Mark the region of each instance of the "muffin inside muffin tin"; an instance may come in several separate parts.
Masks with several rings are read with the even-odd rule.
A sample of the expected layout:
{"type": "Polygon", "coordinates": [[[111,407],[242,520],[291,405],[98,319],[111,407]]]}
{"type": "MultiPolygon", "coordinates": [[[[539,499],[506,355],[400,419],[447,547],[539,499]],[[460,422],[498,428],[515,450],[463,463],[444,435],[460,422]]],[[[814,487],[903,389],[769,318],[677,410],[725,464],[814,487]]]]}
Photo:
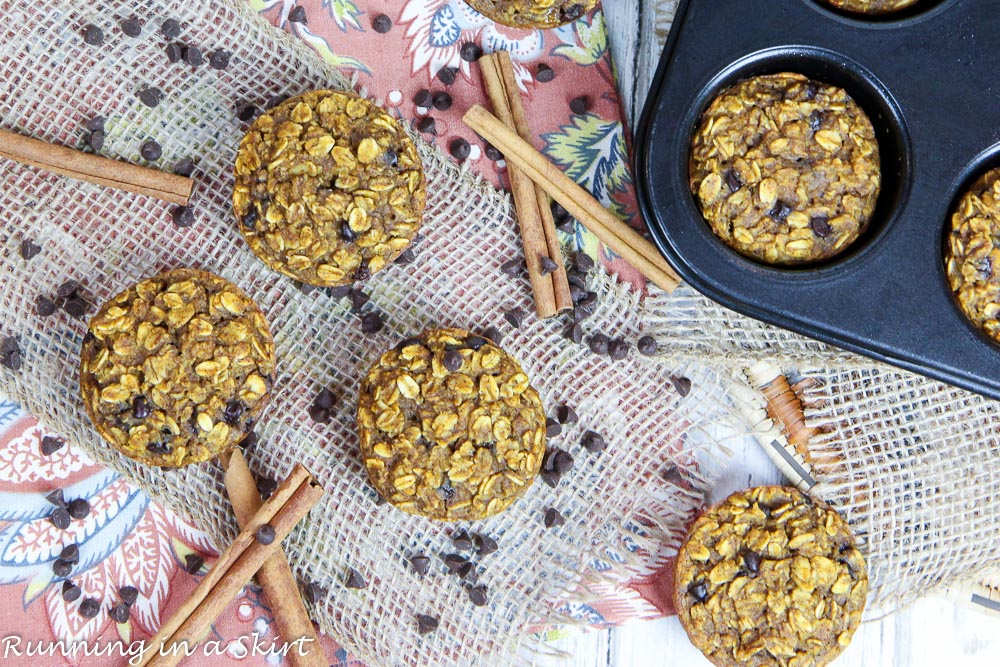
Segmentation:
{"type": "Polygon", "coordinates": [[[1000,399],[1000,347],[970,323],[958,308],[945,276],[943,243],[953,207],[963,192],[985,170],[1000,163],[1000,111],[990,93],[996,52],[1000,52],[1000,16],[991,0],[946,0],[920,3],[897,15],[846,18],[818,0],[760,0],[748,15],[745,0],[682,0],[635,140],[639,199],[655,242],[685,280],[704,294],[741,313],[1000,399]],[[756,263],[728,248],[712,233],[687,185],[691,137],[706,106],[722,91],[745,78],[784,71],[793,72],[846,89],[872,121],[879,142],[883,183],[876,209],[866,233],[836,258],[805,268],[783,268],[756,263]]]}

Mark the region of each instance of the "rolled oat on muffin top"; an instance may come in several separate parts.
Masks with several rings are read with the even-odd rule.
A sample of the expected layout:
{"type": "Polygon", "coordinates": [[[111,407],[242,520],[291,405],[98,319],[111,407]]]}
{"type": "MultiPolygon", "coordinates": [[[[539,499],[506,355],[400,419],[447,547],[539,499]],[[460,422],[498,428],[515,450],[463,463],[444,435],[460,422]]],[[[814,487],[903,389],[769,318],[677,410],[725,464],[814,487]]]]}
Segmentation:
{"type": "Polygon", "coordinates": [[[540,29],[553,28],[579,19],[596,6],[598,0],[466,0],[467,3],[480,13],[497,22],[511,27],[540,29]]]}
{"type": "Polygon", "coordinates": [[[884,15],[907,9],[917,4],[918,0],[820,0],[838,9],[853,13],[869,15],[884,15]]]}
{"type": "Polygon", "coordinates": [[[793,72],[754,77],[739,83],[719,94],[703,114],[693,138],[689,165],[690,188],[713,232],[725,243],[744,255],[772,265],[801,265],[832,258],[850,246],[867,228],[876,205],[881,183],[879,148],[871,121],[845,91],[793,72]]]}
{"type": "Polygon", "coordinates": [[[416,147],[401,125],[383,109],[352,93],[320,89],[287,100],[254,120],[241,142],[235,163],[234,208],[240,229],[252,251],[271,268],[311,285],[336,286],[366,279],[394,260],[410,243],[419,229],[426,201],[425,177],[416,147]]]}

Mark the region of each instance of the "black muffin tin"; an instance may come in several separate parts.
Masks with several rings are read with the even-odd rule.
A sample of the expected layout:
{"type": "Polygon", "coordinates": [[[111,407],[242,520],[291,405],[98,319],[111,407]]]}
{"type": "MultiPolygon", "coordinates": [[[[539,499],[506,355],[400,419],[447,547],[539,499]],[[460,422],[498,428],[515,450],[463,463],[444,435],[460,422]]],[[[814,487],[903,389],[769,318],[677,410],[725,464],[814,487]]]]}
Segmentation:
{"type": "Polygon", "coordinates": [[[721,304],[755,318],[995,398],[1000,398],[1000,347],[965,319],[948,287],[944,264],[944,245],[954,203],[979,175],[1000,163],[1000,0],[950,0],[922,2],[904,13],[877,18],[839,13],[816,0],[681,0],[636,136],[635,155],[640,204],[653,237],[663,254],[689,284],[721,304]],[[868,232],[836,258],[807,268],[779,268],[760,264],[731,250],[712,233],[688,187],[690,139],[704,110],[717,94],[742,79],[784,70],[844,88],[866,112],[875,127],[880,147],[883,184],[868,232]]]}

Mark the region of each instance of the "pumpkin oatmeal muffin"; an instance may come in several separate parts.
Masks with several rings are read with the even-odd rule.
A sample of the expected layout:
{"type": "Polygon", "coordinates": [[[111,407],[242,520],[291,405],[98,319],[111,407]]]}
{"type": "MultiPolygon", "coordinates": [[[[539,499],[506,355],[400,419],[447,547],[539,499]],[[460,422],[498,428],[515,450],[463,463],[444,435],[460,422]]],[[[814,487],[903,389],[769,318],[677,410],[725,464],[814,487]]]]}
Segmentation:
{"type": "Polygon", "coordinates": [[[252,251],[269,267],[310,285],[336,286],[367,279],[401,254],[418,232],[425,206],[425,179],[416,146],[397,121],[381,108],[352,93],[320,89],[287,100],[254,120],[241,142],[235,164],[234,207],[239,226],[252,251]]]}
{"type": "Polygon", "coordinates": [[[275,366],[274,344],[267,321],[258,306],[236,286],[213,274],[193,269],[176,269],[142,281],[109,300],[91,320],[81,350],[80,387],[84,406],[97,431],[120,452],[140,462],[160,466],[178,466],[205,461],[237,445],[252,428],[267,403],[275,366]]]}
{"type": "Polygon", "coordinates": [[[838,9],[845,11],[859,14],[874,15],[881,15],[888,14],[910,8],[919,2],[919,0],[822,0],[827,3],[838,9]]]}
{"type": "Polygon", "coordinates": [[[545,416],[541,400],[518,363],[492,341],[459,329],[431,329],[383,354],[361,383],[357,416],[361,451],[370,480],[382,496],[401,510],[435,519],[451,521],[480,519],[502,512],[527,490],[539,471],[545,449],[545,416]]]}
{"type": "Polygon", "coordinates": [[[579,19],[596,6],[598,0],[465,0],[469,5],[482,14],[499,23],[516,28],[535,28],[540,29],[553,28],[579,19]]]}
{"type": "Polygon", "coordinates": [[[801,265],[830,259],[851,245],[866,230],[876,205],[881,183],[879,148],[871,121],[844,90],[793,73],[783,73],[747,79],[719,94],[704,113],[693,138],[690,160],[690,188],[713,232],[725,243],[742,254],[770,265],[801,265]]]}

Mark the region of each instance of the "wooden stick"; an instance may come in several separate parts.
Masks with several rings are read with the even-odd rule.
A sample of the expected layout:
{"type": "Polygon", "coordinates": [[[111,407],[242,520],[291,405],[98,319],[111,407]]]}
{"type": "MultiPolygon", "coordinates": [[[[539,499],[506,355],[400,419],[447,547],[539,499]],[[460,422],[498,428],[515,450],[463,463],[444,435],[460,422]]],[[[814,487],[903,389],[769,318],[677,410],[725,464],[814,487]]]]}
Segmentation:
{"type": "MultiPolygon", "coordinates": [[[[549,255],[533,183],[517,166],[509,165],[508,171],[517,219],[522,239],[526,263],[537,315],[542,319],[554,316],[559,312],[556,302],[552,278],[548,275],[543,275],[541,269],[541,257],[549,255]]],[[[487,93],[495,110],[504,123],[513,126],[514,122],[501,75],[493,58],[484,55],[479,61],[487,93]]]]}
{"type": "MultiPolygon", "coordinates": [[[[292,650],[285,656],[292,667],[325,667],[329,664],[299,592],[296,580],[283,550],[279,548],[276,553],[261,566],[256,575],[271,608],[280,637],[287,643],[305,637],[301,643],[303,651],[292,650]]],[[[224,482],[239,525],[243,529],[262,505],[254,478],[240,449],[220,455],[220,461],[225,469],[224,482]]]]}
{"type": "Polygon", "coordinates": [[[65,176],[125,191],[152,196],[174,204],[188,205],[194,184],[192,179],[108,158],[82,152],[0,129],[0,157],[43,169],[65,176]]]}
{"type": "Polygon", "coordinates": [[[191,594],[165,623],[151,640],[139,664],[163,667],[175,665],[207,634],[212,623],[266,561],[277,552],[281,541],[321,498],[323,491],[304,467],[296,465],[288,477],[252,517],[191,594]],[[265,524],[270,524],[275,533],[274,541],[266,545],[257,540],[256,531],[265,524]]]}
{"type": "Polygon", "coordinates": [[[609,211],[588,193],[565,175],[562,171],[490,113],[477,104],[464,115],[463,121],[504,154],[509,166],[513,164],[521,169],[581,223],[591,231],[606,245],[643,273],[652,282],[669,293],[681,280],[652,244],[609,211]]]}
{"type": "MultiPolygon", "coordinates": [[[[535,197],[549,256],[556,264],[558,268],[551,275],[557,310],[562,311],[574,308],[565,265],[548,197],[538,184],[534,182],[535,197]]],[[[533,142],[534,136],[528,123],[523,100],[518,87],[510,54],[506,51],[498,51],[493,56],[495,65],[501,77],[513,118],[513,129],[529,144],[533,142]]]]}

